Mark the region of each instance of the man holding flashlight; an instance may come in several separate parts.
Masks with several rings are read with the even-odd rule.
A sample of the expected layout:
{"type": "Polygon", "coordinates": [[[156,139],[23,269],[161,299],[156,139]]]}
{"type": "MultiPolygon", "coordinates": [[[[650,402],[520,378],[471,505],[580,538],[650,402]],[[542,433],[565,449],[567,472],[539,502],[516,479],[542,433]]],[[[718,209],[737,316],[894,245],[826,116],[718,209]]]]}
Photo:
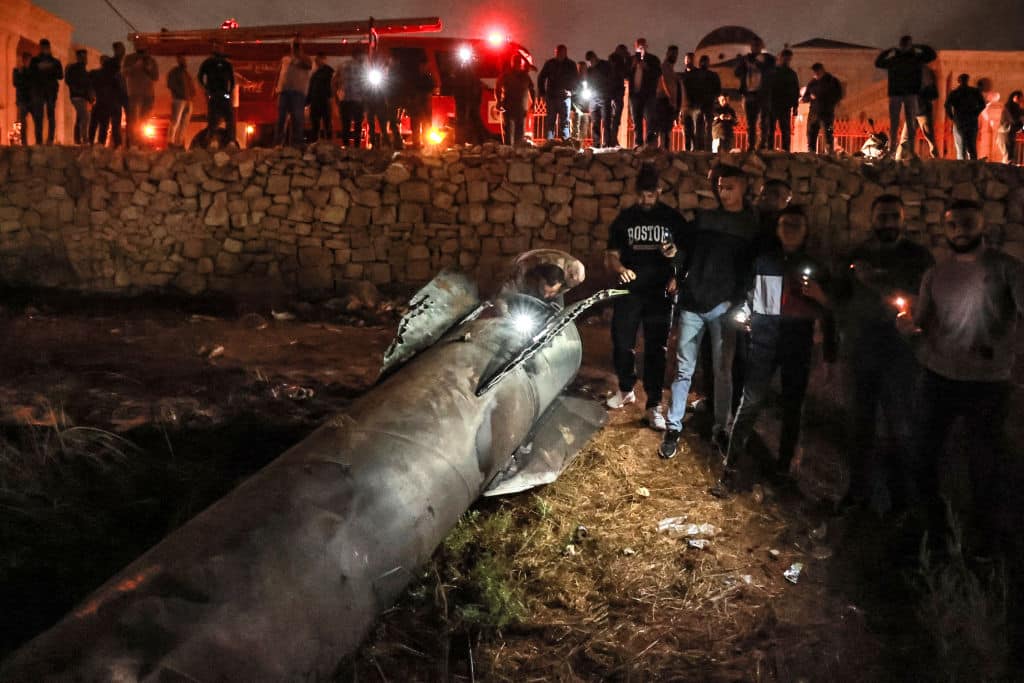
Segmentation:
{"type": "Polygon", "coordinates": [[[938,542],[945,538],[945,508],[940,491],[941,451],[951,426],[957,417],[963,417],[972,440],[969,465],[975,532],[966,534],[969,542],[997,544],[1010,539],[1002,508],[1014,498],[1004,484],[1009,478],[1005,422],[1009,413],[1018,319],[1024,314],[1024,270],[1020,261],[985,244],[982,206],[970,200],[955,201],[944,216],[946,240],[952,256],[926,272],[912,317],[922,337],[920,356],[925,369],[919,391],[920,414],[915,437],[915,478],[929,508],[929,529],[932,540],[938,542]]]}
{"type": "Polygon", "coordinates": [[[776,369],[780,370],[781,386],[782,425],[777,463],[773,474],[784,477],[788,475],[799,437],[802,408],[811,371],[815,321],[822,320],[824,335],[824,360],[831,365],[836,359],[836,336],[826,289],[829,277],[827,269],[804,251],[809,225],[804,210],[797,206],[787,206],[777,215],[778,248],[759,255],[755,260],[753,284],[739,320],[750,329],[749,352],[741,402],[732,427],[722,483],[725,489],[737,484],[734,473],[748,447],[758,417],[766,401],[776,369]]]}
{"type": "Polygon", "coordinates": [[[845,503],[865,503],[871,497],[878,473],[874,463],[878,410],[883,414],[891,443],[892,463],[900,478],[894,481],[893,502],[898,505],[905,486],[905,461],[909,446],[914,388],[920,369],[910,345],[896,329],[896,317],[911,310],[925,272],[935,263],[930,250],[907,239],[903,236],[905,220],[902,200],[896,195],[885,194],[875,198],[872,207],[872,238],[852,251],[837,279],[835,295],[840,326],[844,359],[851,388],[848,410],[851,421],[849,460],[850,486],[845,503]]]}
{"type": "Polygon", "coordinates": [[[610,227],[605,263],[620,285],[630,291],[628,295],[615,299],[611,326],[614,366],[618,381],[617,391],[607,401],[608,408],[619,409],[636,401],[634,386],[636,382],[635,347],[638,329],[642,326],[644,337],[644,390],[646,394],[646,421],[651,428],[660,431],[667,429],[661,406],[666,362],[666,346],[671,324],[673,298],[676,286],[673,258],[688,240],[689,227],[677,211],[660,202],[659,175],[652,166],[644,165],[636,178],[637,204],[621,211],[610,227]]]}

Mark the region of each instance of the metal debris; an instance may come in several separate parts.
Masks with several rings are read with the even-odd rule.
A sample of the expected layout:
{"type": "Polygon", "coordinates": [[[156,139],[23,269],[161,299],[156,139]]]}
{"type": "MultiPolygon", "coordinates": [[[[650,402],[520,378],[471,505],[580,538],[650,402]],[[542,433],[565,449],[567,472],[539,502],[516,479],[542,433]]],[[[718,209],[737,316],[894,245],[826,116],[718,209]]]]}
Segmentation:
{"type": "Polygon", "coordinates": [[[793,563],[783,574],[785,579],[785,580],[793,584],[797,584],[804,566],[801,562],[793,563]]]}

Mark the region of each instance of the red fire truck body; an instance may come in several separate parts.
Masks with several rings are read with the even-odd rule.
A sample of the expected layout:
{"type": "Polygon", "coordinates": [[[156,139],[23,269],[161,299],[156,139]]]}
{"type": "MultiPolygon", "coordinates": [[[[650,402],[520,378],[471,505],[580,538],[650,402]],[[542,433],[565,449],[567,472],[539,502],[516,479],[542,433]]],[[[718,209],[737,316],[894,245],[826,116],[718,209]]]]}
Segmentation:
{"type": "MultiPolygon", "coordinates": [[[[184,55],[188,70],[194,80],[202,62],[209,56],[216,41],[233,66],[236,80],[234,103],[237,140],[241,147],[272,144],[278,114],[277,99],[274,92],[283,57],[290,53],[290,43],[298,37],[308,58],[323,53],[329,65],[337,70],[361,48],[374,56],[389,54],[395,63],[417,64],[424,59],[437,87],[431,99],[431,125],[445,129],[455,113],[455,93],[462,70],[470,69],[480,81],[480,116],[488,134],[500,135],[500,119],[496,110],[494,87],[498,75],[507,68],[513,55],[520,54],[532,66],[532,58],[527,48],[506,39],[471,39],[416,35],[442,30],[439,17],[267,26],[130,34],[129,39],[136,49],[143,48],[156,59],[160,73],[152,119],[144,123],[143,135],[154,147],[165,147],[171,107],[170,94],[164,84],[167,72],[175,66],[176,55],[184,55]]],[[[185,136],[186,144],[206,126],[206,101],[199,84],[192,106],[191,121],[185,136]]],[[[337,109],[333,107],[335,137],[340,138],[337,109]]],[[[408,119],[403,119],[403,132],[409,133],[408,119]]]]}

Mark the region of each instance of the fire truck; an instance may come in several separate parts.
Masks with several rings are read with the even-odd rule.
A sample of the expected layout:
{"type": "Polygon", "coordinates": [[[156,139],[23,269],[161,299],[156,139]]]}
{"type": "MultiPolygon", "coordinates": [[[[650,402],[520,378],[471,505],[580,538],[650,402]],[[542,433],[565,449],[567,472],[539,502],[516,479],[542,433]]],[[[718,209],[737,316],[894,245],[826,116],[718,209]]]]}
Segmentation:
{"type": "MultiPolygon", "coordinates": [[[[160,72],[152,118],[140,124],[142,136],[152,148],[165,148],[171,108],[170,94],[165,86],[166,73],[176,66],[176,56],[184,55],[189,73],[195,78],[201,63],[210,55],[215,42],[233,65],[236,81],[234,100],[237,142],[240,147],[273,145],[278,112],[274,91],[283,57],[290,53],[291,42],[300,40],[305,55],[325,54],[328,64],[337,70],[359,50],[366,50],[371,58],[387,53],[395,65],[419,65],[424,59],[436,85],[431,101],[431,130],[427,138],[434,143],[452,140],[457,96],[465,96],[467,81],[477,87],[467,89],[479,98],[479,126],[484,137],[500,136],[500,120],[493,91],[499,74],[508,68],[513,55],[521,55],[531,69],[534,60],[527,48],[496,32],[483,38],[457,38],[421,35],[439,32],[443,28],[439,17],[429,17],[241,27],[233,20],[225,21],[221,28],[129,34],[128,39],[136,49],[145,49],[157,62],[160,72]]],[[[205,96],[198,84],[185,141],[200,144],[208,138],[205,96]]],[[[333,107],[335,137],[341,138],[337,109],[333,107]]],[[[402,118],[403,135],[411,133],[407,116],[402,118]]]]}

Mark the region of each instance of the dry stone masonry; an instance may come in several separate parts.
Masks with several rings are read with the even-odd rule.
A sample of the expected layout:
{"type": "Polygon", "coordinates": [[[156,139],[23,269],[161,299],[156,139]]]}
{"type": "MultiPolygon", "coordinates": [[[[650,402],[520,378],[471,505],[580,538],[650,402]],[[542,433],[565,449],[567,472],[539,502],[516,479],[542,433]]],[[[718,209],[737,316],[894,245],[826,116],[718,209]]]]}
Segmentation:
{"type": "Polygon", "coordinates": [[[381,284],[420,284],[444,267],[463,268],[490,282],[501,276],[512,256],[529,248],[554,247],[571,251],[592,266],[600,263],[610,223],[620,208],[634,203],[633,180],[643,160],[657,165],[666,188],[663,200],[685,212],[717,205],[707,175],[718,162],[740,166],[755,178],[783,178],[792,184],[795,202],[809,206],[814,247],[827,259],[866,237],[872,198],[887,191],[903,196],[912,237],[941,251],[941,216],[946,201],[966,197],[983,202],[992,239],[1018,258],[1024,258],[1024,171],[980,162],[932,161],[867,165],[862,160],[773,153],[713,157],[703,153],[580,152],[571,148],[519,149],[490,145],[429,155],[345,150],[319,144],[303,152],[292,149],[226,151],[152,152],[56,147],[0,148],[0,278],[10,283],[94,291],[135,291],[176,288],[190,293],[327,294],[356,279],[381,284]]]}

